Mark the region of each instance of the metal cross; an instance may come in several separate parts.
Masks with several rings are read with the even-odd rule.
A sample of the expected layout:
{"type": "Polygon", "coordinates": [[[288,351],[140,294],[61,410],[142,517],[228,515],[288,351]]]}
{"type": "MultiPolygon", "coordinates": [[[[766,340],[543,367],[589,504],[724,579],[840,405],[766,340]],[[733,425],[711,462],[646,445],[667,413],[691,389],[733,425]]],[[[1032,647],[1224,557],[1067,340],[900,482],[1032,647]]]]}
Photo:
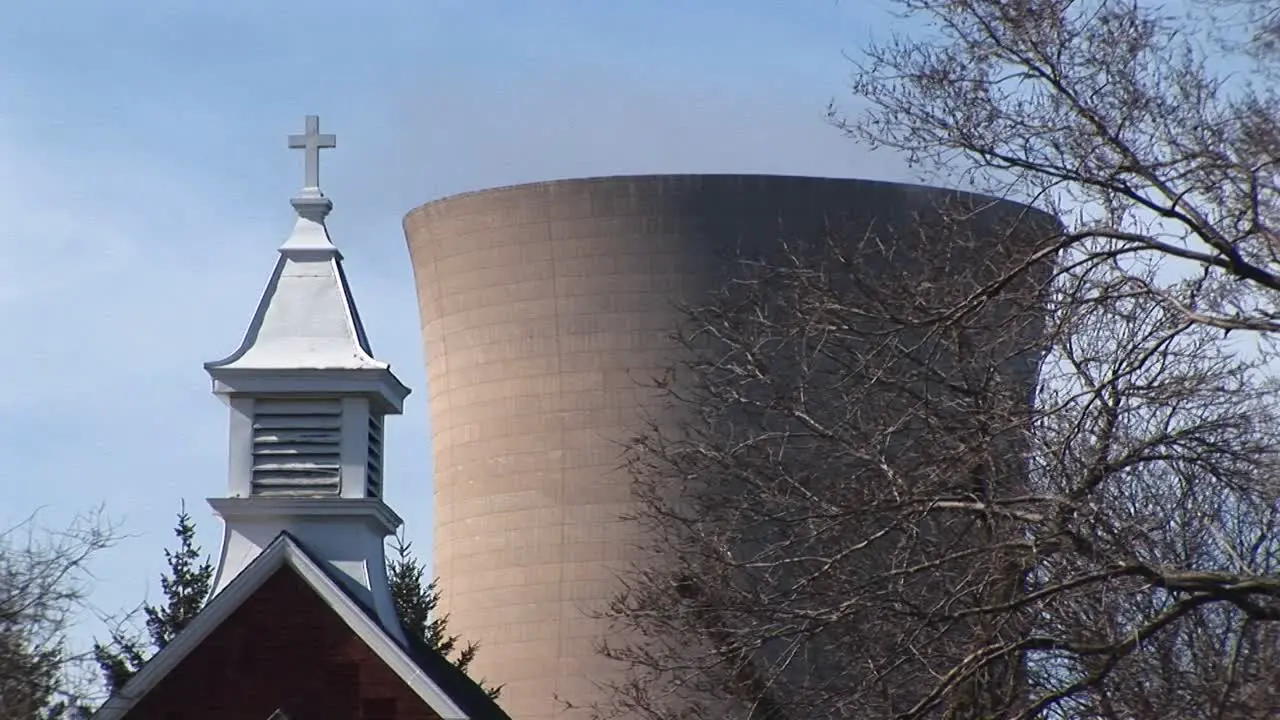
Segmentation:
{"type": "Polygon", "coordinates": [[[336,136],[332,134],[319,134],[319,116],[307,115],[305,121],[305,133],[301,135],[289,135],[288,142],[289,149],[305,149],[305,188],[319,188],[319,150],[323,148],[336,148],[336,136]]]}

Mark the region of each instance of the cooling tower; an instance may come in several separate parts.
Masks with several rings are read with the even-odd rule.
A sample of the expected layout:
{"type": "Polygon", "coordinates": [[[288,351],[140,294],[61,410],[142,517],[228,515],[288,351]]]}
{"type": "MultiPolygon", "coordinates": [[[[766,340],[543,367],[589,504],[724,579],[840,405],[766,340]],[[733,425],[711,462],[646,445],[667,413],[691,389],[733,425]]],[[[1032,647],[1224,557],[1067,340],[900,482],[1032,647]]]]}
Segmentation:
{"type": "MultiPolygon", "coordinates": [[[[664,175],[563,180],[472,192],[428,203],[408,213],[404,225],[415,275],[427,360],[436,492],[435,563],[452,632],[481,645],[472,674],[505,685],[501,703],[514,718],[533,720],[562,716],[555,695],[579,703],[592,701],[593,683],[612,670],[596,653],[603,626],[587,617],[616,591],[615,572],[629,558],[631,529],[618,519],[631,501],[627,475],[619,471],[619,442],[640,428],[639,411],[663,412],[638,382],[659,373],[677,357],[670,335],[682,318],[676,303],[704,298],[721,287],[736,255],[774,247],[779,236],[821,239],[834,224],[858,232],[877,224],[909,225],[958,193],[922,187],[856,180],[744,175],[664,175]]],[[[1020,211],[1020,206],[963,195],[1020,211]]]]}

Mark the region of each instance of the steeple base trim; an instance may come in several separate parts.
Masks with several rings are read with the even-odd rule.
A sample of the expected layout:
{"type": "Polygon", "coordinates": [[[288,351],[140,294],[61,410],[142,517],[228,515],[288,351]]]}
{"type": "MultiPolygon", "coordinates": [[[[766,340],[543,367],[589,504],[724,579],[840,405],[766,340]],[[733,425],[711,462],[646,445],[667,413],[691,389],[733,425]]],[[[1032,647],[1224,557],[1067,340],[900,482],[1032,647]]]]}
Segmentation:
{"type": "Polygon", "coordinates": [[[386,574],[385,541],[402,523],[402,519],[378,498],[258,497],[245,498],[225,497],[207,499],[210,506],[224,521],[224,538],[214,585],[214,597],[223,590],[283,532],[287,532],[317,560],[331,567],[334,577],[340,580],[354,596],[370,608],[389,633],[398,638],[403,638],[386,574]]]}

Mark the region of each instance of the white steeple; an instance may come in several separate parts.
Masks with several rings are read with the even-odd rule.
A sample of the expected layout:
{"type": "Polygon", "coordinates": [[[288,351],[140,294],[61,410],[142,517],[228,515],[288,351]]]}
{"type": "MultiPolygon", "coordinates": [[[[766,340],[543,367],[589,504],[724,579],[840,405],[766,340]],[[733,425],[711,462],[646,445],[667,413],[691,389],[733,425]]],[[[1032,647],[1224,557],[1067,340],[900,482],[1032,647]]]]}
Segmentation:
{"type": "Polygon", "coordinates": [[[230,405],[230,464],[227,496],[208,500],[226,527],[214,593],[221,591],[282,532],[288,532],[376,613],[390,632],[400,635],[385,574],[384,541],[402,522],[382,500],[382,425],[385,415],[400,414],[409,390],[372,353],[342,268],[342,255],[330,240],[324,221],[333,205],[319,189],[319,149],[336,147],[334,135],[320,135],[318,117],[307,116],[305,134],[289,137],[289,146],[306,150],[306,186],[291,202],[298,216],[292,233],[280,248],[277,263],[240,347],[227,358],[205,364],[215,393],[230,405]]]}

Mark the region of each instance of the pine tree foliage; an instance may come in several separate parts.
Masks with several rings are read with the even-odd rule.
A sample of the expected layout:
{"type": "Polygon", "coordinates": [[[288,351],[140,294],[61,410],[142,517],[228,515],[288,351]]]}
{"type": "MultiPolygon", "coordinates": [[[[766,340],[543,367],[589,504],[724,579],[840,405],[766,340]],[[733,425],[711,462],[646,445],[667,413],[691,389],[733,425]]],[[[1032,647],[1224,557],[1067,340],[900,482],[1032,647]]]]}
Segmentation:
{"type": "MultiPolygon", "coordinates": [[[[472,641],[460,646],[460,636],[448,634],[448,615],[437,612],[441,594],[437,579],[427,581],[424,566],[410,554],[411,544],[398,537],[392,548],[396,555],[388,562],[388,579],[397,614],[406,635],[440,653],[462,672],[466,673],[480,647],[472,641]]],[[[493,698],[499,697],[502,687],[489,687],[482,678],[476,682],[493,698]]]]}
{"type": "Polygon", "coordinates": [[[179,514],[175,533],[179,539],[179,547],[176,551],[164,550],[171,574],[160,579],[166,599],[166,604],[162,606],[149,606],[145,608],[146,623],[151,642],[156,651],[163,649],[175,636],[191,622],[203,607],[212,589],[214,569],[207,556],[202,556],[201,548],[194,543],[195,527],[184,506],[179,514]]]}
{"type": "Polygon", "coordinates": [[[121,629],[113,630],[109,644],[95,643],[94,653],[109,691],[113,692],[119,689],[138,672],[152,654],[161,650],[195,618],[209,596],[212,586],[214,568],[195,541],[195,526],[184,505],[178,514],[174,532],[179,541],[177,550],[164,550],[169,572],[161,577],[161,584],[166,600],[163,605],[145,605],[143,609],[146,619],[146,639],[121,629]]]}

